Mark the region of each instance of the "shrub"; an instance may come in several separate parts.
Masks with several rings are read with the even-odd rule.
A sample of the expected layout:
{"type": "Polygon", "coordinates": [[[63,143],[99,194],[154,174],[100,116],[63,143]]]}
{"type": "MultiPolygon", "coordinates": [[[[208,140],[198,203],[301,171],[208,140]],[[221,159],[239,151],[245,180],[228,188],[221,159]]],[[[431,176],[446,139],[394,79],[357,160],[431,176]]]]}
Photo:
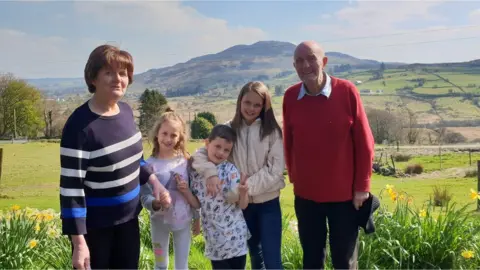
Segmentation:
{"type": "Polygon", "coordinates": [[[476,168],[469,168],[465,170],[465,177],[469,178],[473,177],[477,177],[478,176],[478,172],[476,168]]]}
{"type": "Polygon", "coordinates": [[[422,165],[420,164],[409,164],[405,169],[405,174],[420,174],[422,173],[424,169],[422,165]]]}
{"type": "Polygon", "coordinates": [[[442,189],[437,186],[436,185],[433,189],[433,202],[434,206],[444,207],[445,206],[450,202],[452,198],[452,194],[450,193],[446,187],[445,187],[442,189]]]}
{"type": "Polygon", "coordinates": [[[213,127],[213,126],[209,121],[204,118],[200,117],[197,117],[192,121],[191,126],[191,138],[196,139],[206,139],[209,135],[213,127]]]}
{"type": "Polygon", "coordinates": [[[405,154],[397,153],[393,155],[394,161],[399,162],[405,162],[410,160],[411,159],[411,155],[405,154]]]}
{"type": "Polygon", "coordinates": [[[197,114],[197,117],[200,117],[205,119],[209,121],[212,125],[213,126],[217,125],[217,121],[216,118],[214,114],[210,112],[202,112],[197,114]]]}

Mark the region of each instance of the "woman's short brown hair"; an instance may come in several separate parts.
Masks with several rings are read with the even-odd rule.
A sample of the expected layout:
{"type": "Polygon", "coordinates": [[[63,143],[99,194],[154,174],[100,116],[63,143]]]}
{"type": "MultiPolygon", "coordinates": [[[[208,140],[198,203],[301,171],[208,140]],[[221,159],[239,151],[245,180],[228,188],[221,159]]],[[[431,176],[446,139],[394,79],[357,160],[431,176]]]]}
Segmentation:
{"type": "Polygon", "coordinates": [[[129,86],[133,81],[133,74],[134,68],[132,55],[126,51],[121,50],[117,47],[110,45],[101,45],[94,49],[91,53],[85,67],[84,74],[85,81],[88,87],[89,92],[93,94],[96,90],[96,87],[92,83],[96,78],[98,74],[99,70],[105,67],[111,67],[116,66],[122,68],[126,68],[129,80],[129,86]]]}

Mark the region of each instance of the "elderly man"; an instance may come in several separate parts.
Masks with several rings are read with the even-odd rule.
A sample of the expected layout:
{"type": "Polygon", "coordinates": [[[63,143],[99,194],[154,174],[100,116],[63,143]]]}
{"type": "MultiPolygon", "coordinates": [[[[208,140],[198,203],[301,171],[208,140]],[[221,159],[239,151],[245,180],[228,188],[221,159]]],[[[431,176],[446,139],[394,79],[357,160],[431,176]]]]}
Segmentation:
{"type": "Polygon", "coordinates": [[[301,82],[289,87],[285,94],[283,104],[283,123],[286,163],[290,180],[293,184],[295,197],[295,210],[298,221],[299,235],[304,254],[302,266],[306,269],[315,269],[324,268],[328,219],[330,249],[334,269],[357,269],[357,241],[359,230],[357,219],[357,211],[369,197],[370,183],[374,150],[373,136],[357,89],[351,82],[328,75],[324,70],[328,60],[321,46],[313,41],[306,41],[297,46],[294,53],[294,66],[301,82]]]}

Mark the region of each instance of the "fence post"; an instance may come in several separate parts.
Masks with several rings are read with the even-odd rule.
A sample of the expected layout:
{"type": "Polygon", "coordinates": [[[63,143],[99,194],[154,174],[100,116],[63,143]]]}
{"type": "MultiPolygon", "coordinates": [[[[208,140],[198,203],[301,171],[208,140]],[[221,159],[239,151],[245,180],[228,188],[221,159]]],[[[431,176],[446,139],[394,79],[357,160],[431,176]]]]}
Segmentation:
{"type": "Polygon", "coordinates": [[[469,149],[469,166],[472,166],[472,161],[471,157],[472,149],[469,149]]]}
{"type": "MultiPolygon", "coordinates": [[[[480,192],[480,176],[479,171],[480,173],[480,160],[477,160],[477,193],[480,192]]],[[[480,199],[477,199],[477,211],[480,211],[480,199]]]]}
{"type": "Polygon", "coordinates": [[[0,184],[1,182],[2,171],[3,159],[3,148],[0,148],[0,184]]]}

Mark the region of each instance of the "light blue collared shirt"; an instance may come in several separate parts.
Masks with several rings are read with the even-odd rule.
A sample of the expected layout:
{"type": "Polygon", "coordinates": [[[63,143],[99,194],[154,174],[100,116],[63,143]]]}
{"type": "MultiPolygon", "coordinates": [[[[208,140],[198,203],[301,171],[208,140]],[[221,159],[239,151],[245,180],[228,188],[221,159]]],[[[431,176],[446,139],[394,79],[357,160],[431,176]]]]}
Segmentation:
{"type": "MultiPolygon", "coordinates": [[[[314,96],[322,95],[326,96],[328,98],[330,95],[332,90],[331,85],[331,79],[329,75],[325,73],[324,74],[326,77],[326,82],[324,88],[317,94],[314,96]]],[[[297,100],[299,100],[305,96],[305,95],[309,95],[312,96],[314,95],[309,94],[306,90],[304,83],[302,83],[301,87],[297,100]]]]}

